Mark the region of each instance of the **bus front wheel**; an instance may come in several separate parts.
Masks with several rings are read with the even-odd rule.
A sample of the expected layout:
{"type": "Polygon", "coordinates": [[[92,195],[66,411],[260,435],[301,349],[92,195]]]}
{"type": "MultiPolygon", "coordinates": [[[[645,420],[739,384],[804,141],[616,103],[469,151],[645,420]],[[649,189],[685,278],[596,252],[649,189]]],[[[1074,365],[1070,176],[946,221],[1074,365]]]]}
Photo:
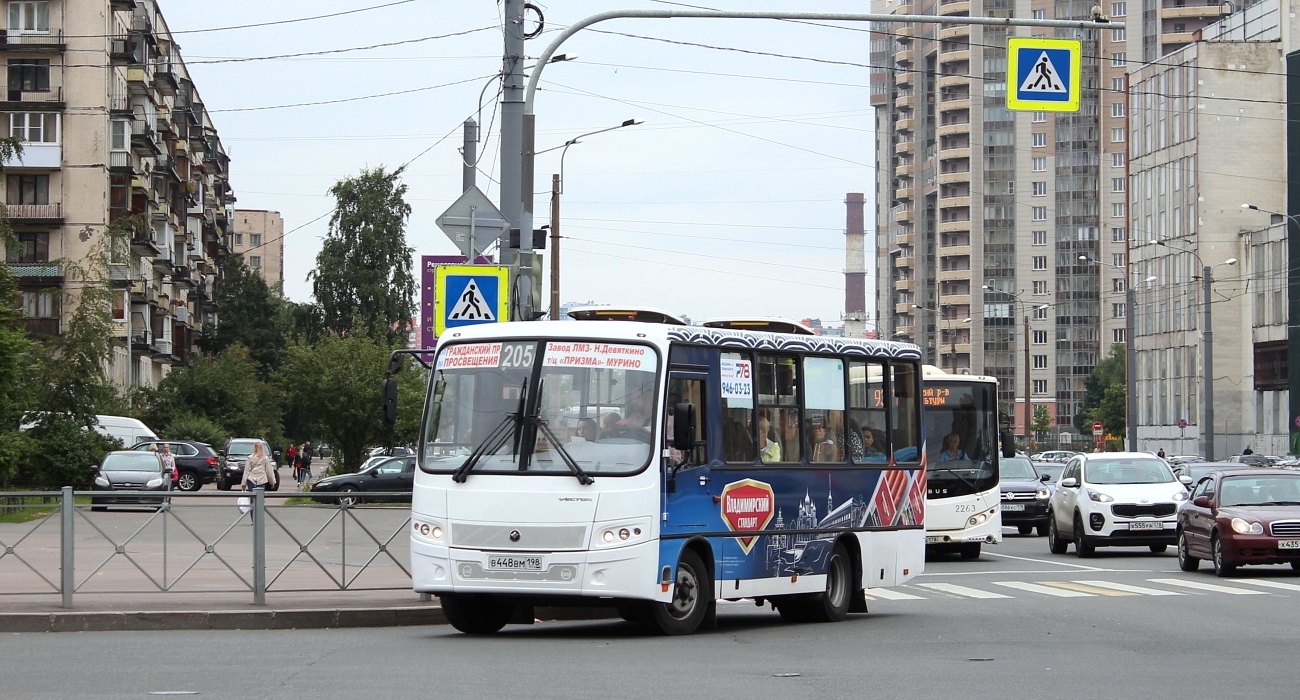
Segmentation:
{"type": "Polygon", "coordinates": [[[683,635],[693,633],[704,620],[713,602],[710,576],[699,556],[691,550],[684,550],[680,556],[674,581],[672,601],[665,603],[655,602],[651,606],[649,619],[653,627],[661,633],[667,635],[683,635]]]}
{"type": "Polygon", "coordinates": [[[500,630],[513,616],[516,606],[512,603],[500,600],[491,596],[456,594],[440,595],[441,608],[449,623],[460,632],[473,635],[481,635],[492,634],[500,630]]]}

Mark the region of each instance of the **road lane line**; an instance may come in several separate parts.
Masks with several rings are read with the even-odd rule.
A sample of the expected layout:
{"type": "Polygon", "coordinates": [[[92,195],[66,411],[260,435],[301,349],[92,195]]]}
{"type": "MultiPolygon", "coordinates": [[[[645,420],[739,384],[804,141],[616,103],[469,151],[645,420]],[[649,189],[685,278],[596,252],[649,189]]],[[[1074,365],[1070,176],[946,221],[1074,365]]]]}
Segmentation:
{"type": "Polygon", "coordinates": [[[1109,571],[1111,570],[1099,567],[1064,562],[1053,559],[1043,559],[1017,556],[993,552],[989,552],[986,550],[984,554],[994,557],[1018,560],[1048,565],[1069,567],[1079,569],[1091,571],[1109,571]]]}
{"type": "Polygon", "coordinates": [[[1270,580],[1252,579],[1239,579],[1238,582],[1253,585],[1291,591],[1300,591],[1300,585],[1279,582],[1270,580]]]}
{"type": "Polygon", "coordinates": [[[1180,596],[1185,594],[1183,593],[1114,582],[1097,580],[1084,580],[1073,582],[1081,585],[1113,590],[1125,594],[1132,594],[1152,596],[1180,596]]]}
{"type": "Polygon", "coordinates": [[[1264,591],[1249,590],[1219,585],[1205,583],[1180,579],[1148,579],[1152,582],[1184,587],[1198,590],[1236,595],[1267,595],[1268,593],[1264,591]]]}
{"type": "Polygon", "coordinates": [[[900,591],[882,588],[878,589],[867,589],[867,597],[870,599],[893,600],[924,600],[925,598],[900,591]]]}
{"type": "Polygon", "coordinates": [[[1088,593],[1095,595],[1105,596],[1120,597],[1136,595],[1135,593],[1087,585],[1083,582],[1043,581],[1043,585],[1056,587],[1088,593]]]}
{"type": "Polygon", "coordinates": [[[1008,581],[1006,582],[991,582],[997,585],[1024,591],[1057,597],[1094,597],[1096,594],[1074,590],[1068,590],[1034,583],[1024,582],[1008,581]]]}
{"type": "Polygon", "coordinates": [[[919,583],[917,586],[957,596],[980,599],[1008,599],[1012,597],[1005,595],[948,583],[919,583]]]}

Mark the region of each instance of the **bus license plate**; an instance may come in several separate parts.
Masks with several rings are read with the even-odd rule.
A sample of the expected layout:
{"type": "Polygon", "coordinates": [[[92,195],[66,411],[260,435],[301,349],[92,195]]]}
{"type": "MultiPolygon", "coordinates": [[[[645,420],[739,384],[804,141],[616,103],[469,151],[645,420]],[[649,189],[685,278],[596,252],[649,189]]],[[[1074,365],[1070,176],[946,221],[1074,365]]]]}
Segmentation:
{"type": "Polygon", "coordinates": [[[1300,540],[1291,539],[1293,540],[1278,540],[1278,549],[1300,549],[1300,540]]]}
{"type": "Polygon", "coordinates": [[[1025,511],[1025,504],[1019,504],[1005,503],[1001,505],[1001,511],[1025,511]]]}
{"type": "Polygon", "coordinates": [[[500,556],[488,556],[487,568],[494,570],[533,571],[542,571],[542,558],[538,556],[500,556]]]}
{"type": "Polygon", "coordinates": [[[1159,522],[1134,522],[1129,524],[1129,529],[1132,531],[1156,531],[1163,530],[1163,523],[1159,522]]]}

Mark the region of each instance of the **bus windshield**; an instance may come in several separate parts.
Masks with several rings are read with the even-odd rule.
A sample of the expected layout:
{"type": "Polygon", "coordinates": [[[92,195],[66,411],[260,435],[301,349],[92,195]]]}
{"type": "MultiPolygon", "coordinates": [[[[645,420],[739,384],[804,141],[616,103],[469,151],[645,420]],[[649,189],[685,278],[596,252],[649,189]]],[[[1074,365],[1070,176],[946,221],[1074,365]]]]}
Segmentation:
{"type": "Polygon", "coordinates": [[[422,469],[433,472],[458,470],[462,473],[536,473],[612,475],[637,473],[649,464],[654,436],[658,358],[654,350],[646,345],[576,341],[513,340],[446,345],[437,355],[423,431],[422,469]]]}
{"type": "Polygon", "coordinates": [[[929,498],[942,498],[975,494],[997,487],[998,480],[996,451],[998,446],[996,423],[995,384],[940,382],[927,382],[923,389],[923,410],[927,448],[927,477],[929,498]]]}

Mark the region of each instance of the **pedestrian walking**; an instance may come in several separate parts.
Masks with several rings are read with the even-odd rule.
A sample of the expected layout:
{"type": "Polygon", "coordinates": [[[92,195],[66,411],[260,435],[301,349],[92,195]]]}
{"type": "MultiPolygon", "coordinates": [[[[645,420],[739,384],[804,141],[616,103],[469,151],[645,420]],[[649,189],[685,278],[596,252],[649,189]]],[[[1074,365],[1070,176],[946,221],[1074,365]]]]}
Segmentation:
{"type": "Polygon", "coordinates": [[[304,443],[298,451],[299,466],[298,475],[298,481],[300,488],[312,479],[311,465],[312,457],[312,449],[310,443],[304,443]]]}
{"type": "Polygon", "coordinates": [[[285,456],[287,464],[290,466],[295,480],[297,480],[298,465],[297,464],[297,451],[296,447],[293,443],[289,443],[285,451],[285,456]]]}
{"type": "Polygon", "coordinates": [[[250,491],[256,489],[269,489],[275,477],[274,468],[270,459],[265,453],[260,441],[254,443],[252,453],[247,460],[245,467],[245,476],[244,491],[250,491]]]}
{"type": "Polygon", "coordinates": [[[179,485],[179,472],[176,465],[174,456],[170,451],[168,443],[162,443],[159,452],[159,457],[162,462],[164,472],[168,473],[171,480],[171,485],[173,490],[177,489],[179,485]]]}

